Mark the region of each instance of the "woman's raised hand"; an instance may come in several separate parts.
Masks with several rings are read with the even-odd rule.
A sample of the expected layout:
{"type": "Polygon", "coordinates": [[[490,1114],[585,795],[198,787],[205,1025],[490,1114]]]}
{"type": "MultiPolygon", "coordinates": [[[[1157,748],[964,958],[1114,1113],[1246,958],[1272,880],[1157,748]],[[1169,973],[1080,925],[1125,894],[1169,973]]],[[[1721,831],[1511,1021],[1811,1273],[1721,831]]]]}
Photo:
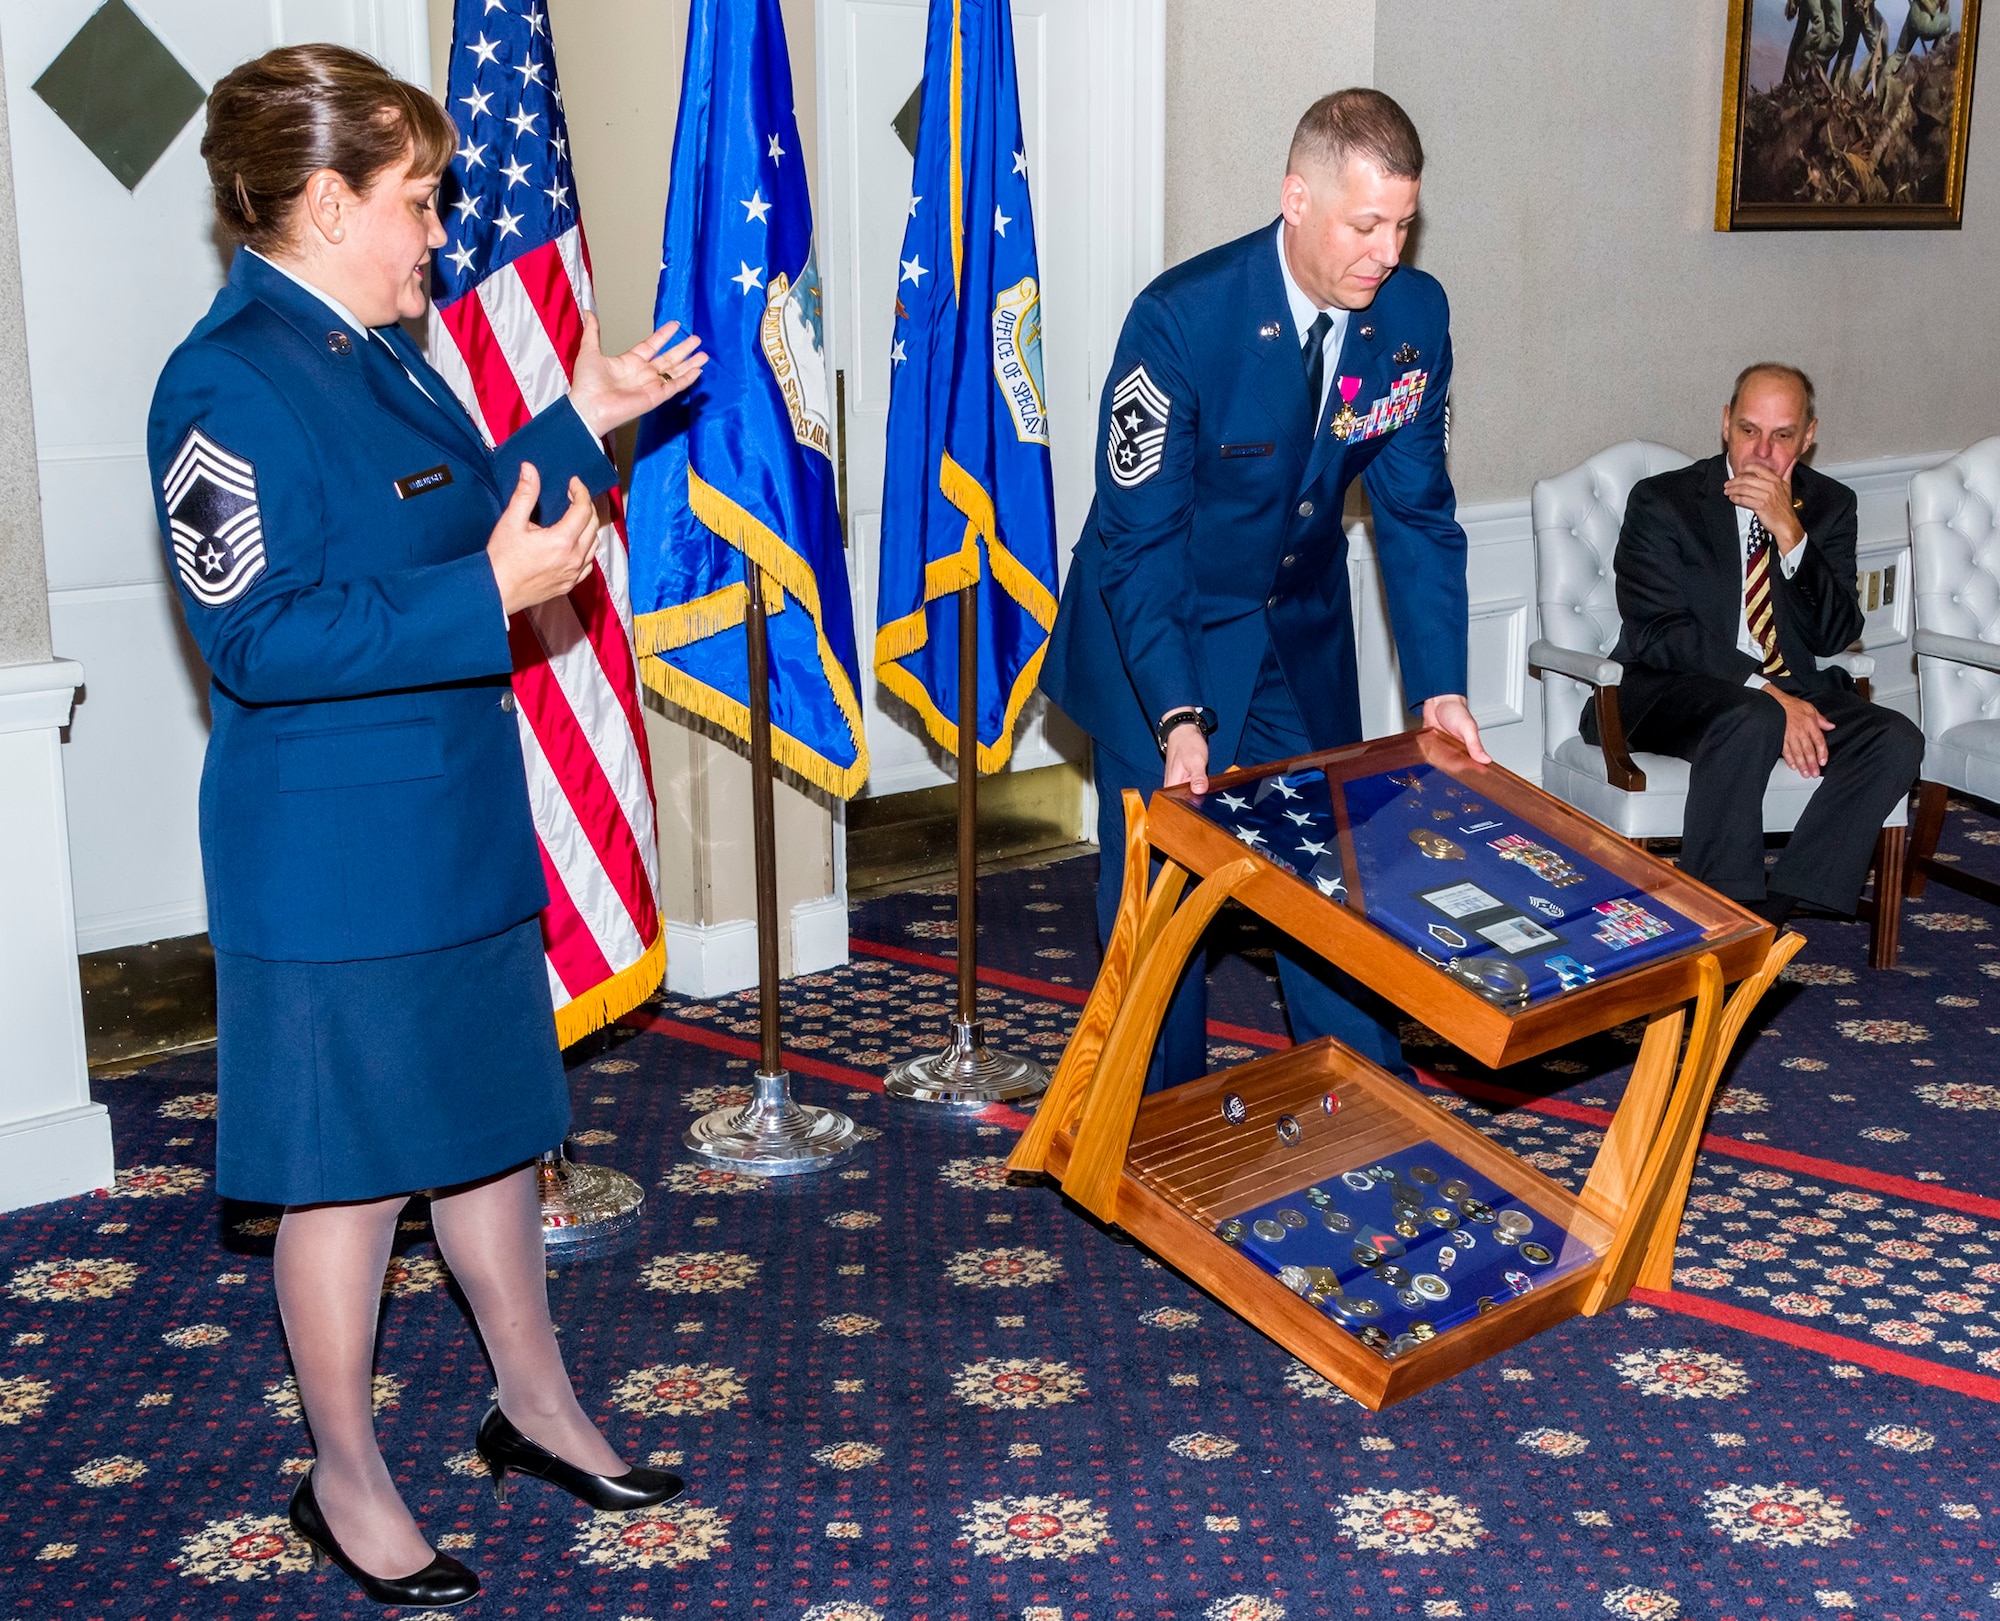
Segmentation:
{"type": "Polygon", "coordinates": [[[586,313],[569,398],[591,433],[601,437],[692,387],[707,359],[693,334],[668,348],[680,324],[671,321],[622,354],[608,357],[601,352],[598,319],[586,313]]]}
{"type": "Polygon", "coordinates": [[[533,522],[540,489],[539,472],[532,464],[523,462],[514,496],[492,531],[486,551],[507,615],[568,593],[586,577],[593,564],[599,529],[598,518],[588,490],[580,479],[572,478],[568,487],[570,504],[558,522],[546,528],[533,522]]]}

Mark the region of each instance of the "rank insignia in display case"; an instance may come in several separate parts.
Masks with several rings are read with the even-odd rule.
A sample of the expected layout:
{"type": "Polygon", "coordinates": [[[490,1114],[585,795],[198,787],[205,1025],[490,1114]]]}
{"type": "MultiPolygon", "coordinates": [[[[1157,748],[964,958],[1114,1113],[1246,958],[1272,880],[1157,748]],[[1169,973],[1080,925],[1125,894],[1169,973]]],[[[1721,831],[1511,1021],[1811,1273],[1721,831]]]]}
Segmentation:
{"type": "Polygon", "coordinates": [[[1426,731],[1218,776],[1204,797],[1180,788],[1126,798],[1126,887],[1101,972],[1045,1100],[1009,1162],[1012,1169],[1049,1174],[1086,1210],[1117,1224],[1366,1405],[1379,1410],[1564,1319],[1614,1306],[1638,1282],[1664,1287],[1702,1123],[1742,1023],[1799,944],[1499,766],[1476,766],[1454,741],[1426,731]],[[1636,1018],[1647,1022],[1632,1078],[1582,1192],[1573,1194],[1335,1040],[1318,1040],[1146,1097],[1145,1070],[1173,989],[1215,911],[1233,898],[1486,1064],[1507,1065],[1636,1018]]]}

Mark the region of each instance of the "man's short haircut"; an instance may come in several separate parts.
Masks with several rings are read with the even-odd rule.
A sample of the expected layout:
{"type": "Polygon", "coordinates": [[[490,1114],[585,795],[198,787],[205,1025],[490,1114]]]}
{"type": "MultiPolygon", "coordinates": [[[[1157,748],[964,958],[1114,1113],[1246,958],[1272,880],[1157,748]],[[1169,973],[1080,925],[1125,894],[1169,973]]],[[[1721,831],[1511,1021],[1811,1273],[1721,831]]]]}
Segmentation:
{"type": "Polygon", "coordinates": [[[1786,363],[1771,361],[1760,361],[1744,368],[1737,376],[1727,408],[1733,413],[1746,386],[1755,378],[1762,376],[1780,377],[1789,380],[1802,392],[1805,405],[1804,421],[1807,425],[1816,421],[1816,392],[1812,380],[1802,369],[1786,363]]]}
{"type": "Polygon", "coordinates": [[[1387,94],[1371,88],[1355,87],[1335,91],[1317,100],[1299,120],[1288,153],[1287,172],[1298,173],[1306,163],[1324,165],[1337,173],[1352,155],[1371,159],[1388,177],[1420,179],[1425,158],[1416,128],[1401,106],[1387,94]]]}

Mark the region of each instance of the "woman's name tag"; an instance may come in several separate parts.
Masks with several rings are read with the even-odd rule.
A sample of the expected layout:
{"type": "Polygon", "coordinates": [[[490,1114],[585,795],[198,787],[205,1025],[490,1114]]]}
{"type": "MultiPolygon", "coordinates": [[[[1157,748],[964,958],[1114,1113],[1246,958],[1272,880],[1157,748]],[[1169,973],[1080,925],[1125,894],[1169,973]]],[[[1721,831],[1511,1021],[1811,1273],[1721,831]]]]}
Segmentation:
{"type": "Polygon", "coordinates": [[[442,464],[398,479],[393,482],[399,498],[407,499],[453,483],[453,477],[448,465],[442,464]]]}

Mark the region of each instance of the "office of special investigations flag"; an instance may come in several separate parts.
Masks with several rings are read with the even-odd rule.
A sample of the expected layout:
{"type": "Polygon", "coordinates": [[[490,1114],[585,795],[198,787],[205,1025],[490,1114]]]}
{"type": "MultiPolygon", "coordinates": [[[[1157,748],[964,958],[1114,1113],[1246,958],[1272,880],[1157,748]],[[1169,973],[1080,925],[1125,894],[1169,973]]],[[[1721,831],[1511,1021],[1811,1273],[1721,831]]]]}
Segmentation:
{"type": "Polygon", "coordinates": [[[792,77],[778,0],[693,0],[655,309],[656,325],[673,319],[700,338],[709,359],[698,386],[645,418],[640,429],[628,517],[635,621],[646,681],[671,701],[745,737],[749,727],[745,618],[749,567],[763,570],[768,618],[773,753],[780,763],[835,795],[852,796],[867,776],[852,613],[836,503],[831,416],[807,180],[793,109],[792,77]]]}
{"type": "MultiPolygon", "coordinates": [[[[540,921],[559,1041],[566,1046],[635,1007],[657,989],[664,971],[665,938],[659,898],[656,814],[627,600],[625,540],[614,503],[591,573],[572,591],[509,619],[518,722],[533,817],[550,898],[540,921]]],[[[449,238],[433,264],[435,309],[427,353],[490,443],[503,440],[566,393],[593,294],[545,0],[529,0],[517,8],[457,0],[446,99],[462,138],[438,202],[449,238]]]]}
{"type": "Polygon", "coordinates": [[[875,665],[881,683],[916,708],[939,745],[958,748],[958,614],[954,593],[979,583],[978,767],[987,773],[1005,767],[1020,710],[1035,685],[1057,609],[1055,533],[1042,360],[1040,288],[1008,0],[931,0],[911,209],[900,258],[886,450],[875,665]]]}

